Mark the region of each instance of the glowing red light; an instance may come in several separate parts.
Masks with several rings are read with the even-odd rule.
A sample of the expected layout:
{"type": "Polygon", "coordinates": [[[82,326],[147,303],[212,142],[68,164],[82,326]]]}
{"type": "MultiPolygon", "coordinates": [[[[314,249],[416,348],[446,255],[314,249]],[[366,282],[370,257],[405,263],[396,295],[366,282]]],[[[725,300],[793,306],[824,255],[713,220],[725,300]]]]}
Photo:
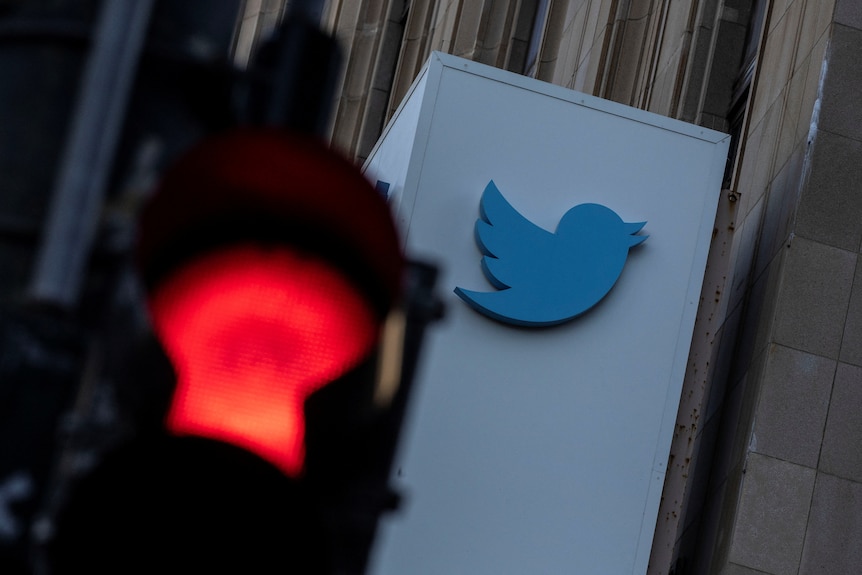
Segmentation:
{"type": "Polygon", "coordinates": [[[378,331],[372,310],[345,277],[324,262],[283,247],[269,249],[250,245],[210,253],[185,266],[160,285],[150,300],[154,326],[177,372],[177,387],[166,421],[172,433],[198,435],[238,445],[273,463],[288,475],[297,475],[303,468],[305,424],[303,414],[304,401],[311,393],[355,367],[373,346],[378,331]]]}

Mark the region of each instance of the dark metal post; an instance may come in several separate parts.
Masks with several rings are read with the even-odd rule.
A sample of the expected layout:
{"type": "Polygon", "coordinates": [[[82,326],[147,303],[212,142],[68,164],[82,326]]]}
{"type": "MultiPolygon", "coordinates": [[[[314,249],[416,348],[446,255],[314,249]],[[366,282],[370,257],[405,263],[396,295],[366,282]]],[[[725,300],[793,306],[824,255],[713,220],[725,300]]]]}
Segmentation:
{"type": "Polygon", "coordinates": [[[122,2],[104,1],[102,7],[59,171],[29,293],[31,299],[66,309],[73,307],[77,302],[112,166],[113,156],[120,134],[154,0],[128,0],[122,2]]]}

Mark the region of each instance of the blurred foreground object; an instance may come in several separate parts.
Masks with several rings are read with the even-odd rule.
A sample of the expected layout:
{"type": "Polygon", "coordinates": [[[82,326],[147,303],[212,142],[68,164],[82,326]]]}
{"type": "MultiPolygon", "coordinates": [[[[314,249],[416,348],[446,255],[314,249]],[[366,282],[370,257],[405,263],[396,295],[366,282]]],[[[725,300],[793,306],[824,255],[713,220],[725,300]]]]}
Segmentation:
{"type": "Polygon", "coordinates": [[[154,331],[175,372],[175,387],[152,381],[152,388],[171,391],[142,424],[134,440],[122,443],[73,489],[68,503],[58,517],[50,559],[56,573],[227,568],[248,572],[363,573],[379,516],[398,502],[387,482],[424,325],[440,314],[433,292],[434,268],[405,264],[387,204],[355,167],[311,138],[256,128],[209,138],[167,171],[141,219],[138,260],[154,331]]]}

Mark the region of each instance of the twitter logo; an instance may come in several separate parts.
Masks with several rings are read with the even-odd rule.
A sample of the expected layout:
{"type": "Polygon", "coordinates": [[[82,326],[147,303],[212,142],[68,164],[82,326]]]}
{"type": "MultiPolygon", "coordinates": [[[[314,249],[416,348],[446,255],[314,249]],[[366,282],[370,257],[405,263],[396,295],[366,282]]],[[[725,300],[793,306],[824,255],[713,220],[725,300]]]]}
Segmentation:
{"type": "Polygon", "coordinates": [[[480,203],[480,218],[475,225],[475,241],[484,255],[481,261],[482,271],[490,283],[500,291],[482,292],[456,288],[455,293],[476,311],[501,322],[522,326],[551,326],[571,320],[592,308],[609,292],[621,274],[630,248],[641,244],[649,236],[636,234],[647,222],[625,223],[613,210],[598,204],[580,204],[567,211],[561,219],[554,234],[532,223],[514,209],[491,181],[485,188],[480,203]]]}

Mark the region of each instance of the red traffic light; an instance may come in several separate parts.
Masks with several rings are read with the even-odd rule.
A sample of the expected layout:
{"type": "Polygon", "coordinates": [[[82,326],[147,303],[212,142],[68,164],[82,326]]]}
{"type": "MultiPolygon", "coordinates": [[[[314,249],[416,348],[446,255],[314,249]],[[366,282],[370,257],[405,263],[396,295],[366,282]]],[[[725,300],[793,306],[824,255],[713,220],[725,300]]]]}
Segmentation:
{"type": "Polygon", "coordinates": [[[395,230],[385,202],[351,164],[316,143],[269,132],[241,132],[206,142],[167,173],[158,193],[143,215],[140,256],[154,328],[177,372],[177,386],[165,421],[169,431],[179,435],[196,435],[237,445],[267,460],[290,476],[302,471],[304,452],[304,402],[311,393],[358,366],[375,347],[384,316],[396,297],[402,262],[395,230]]]}
{"type": "Polygon", "coordinates": [[[303,406],[309,394],[353,368],[368,353],[377,337],[377,324],[371,309],[344,276],[326,263],[301,256],[286,248],[265,250],[250,244],[216,252],[199,258],[172,275],[153,295],[151,307],[155,329],[178,373],[177,388],[165,424],[175,434],[192,434],[220,440],[245,448],[276,465],[289,475],[296,475],[302,468],[304,431],[303,406]]]}

